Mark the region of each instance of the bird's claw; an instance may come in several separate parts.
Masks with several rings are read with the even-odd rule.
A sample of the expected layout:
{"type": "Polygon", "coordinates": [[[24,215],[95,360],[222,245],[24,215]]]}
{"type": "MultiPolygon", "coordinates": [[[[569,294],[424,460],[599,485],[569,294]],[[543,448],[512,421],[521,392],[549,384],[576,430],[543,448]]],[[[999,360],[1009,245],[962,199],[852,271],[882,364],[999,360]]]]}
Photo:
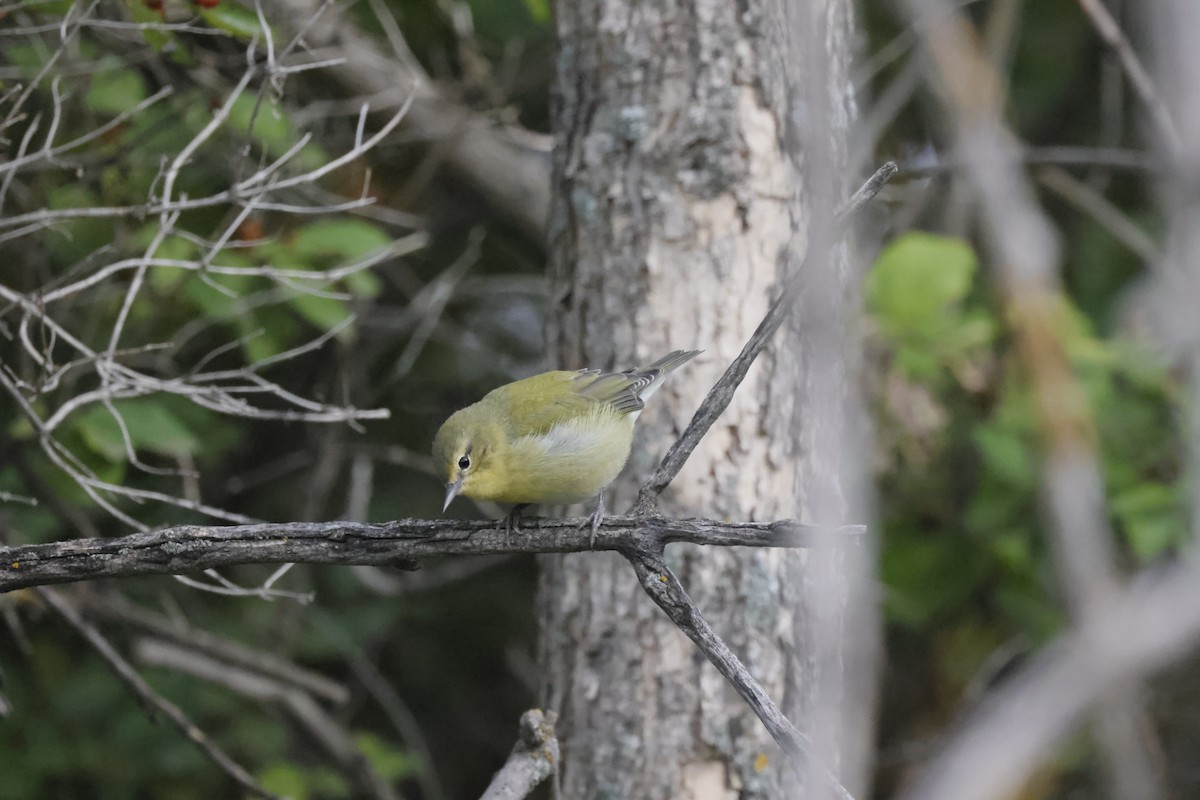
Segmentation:
{"type": "Polygon", "coordinates": [[[522,532],[519,523],[522,512],[529,504],[517,504],[512,509],[498,525],[496,530],[503,530],[505,537],[505,546],[508,547],[510,543],[511,534],[522,532]]]}
{"type": "Polygon", "coordinates": [[[578,526],[579,529],[590,525],[589,546],[589,550],[594,550],[595,539],[601,524],[604,518],[604,504],[603,495],[601,495],[594,511],[578,526]]]}

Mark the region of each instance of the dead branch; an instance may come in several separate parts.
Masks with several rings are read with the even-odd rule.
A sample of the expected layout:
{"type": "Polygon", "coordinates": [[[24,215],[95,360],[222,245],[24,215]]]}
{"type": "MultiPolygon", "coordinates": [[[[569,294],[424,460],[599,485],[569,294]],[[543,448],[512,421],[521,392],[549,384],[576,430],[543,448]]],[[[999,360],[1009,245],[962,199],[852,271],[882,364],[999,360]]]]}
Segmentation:
{"type": "Polygon", "coordinates": [[[504,766],[495,775],[480,800],[518,800],[527,796],[542,782],[558,769],[560,758],[559,744],[555,735],[554,725],[557,719],[555,712],[532,709],[521,715],[519,738],[504,766]]]}
{"type": "Polygon", "coordinates": [[[220,748],[177,706],[157,693],[96,628],[86,621],[72,605],[55,590],[43,587],[38,590],[39,594],[71,627],[75,629],[148,709],[161,714],[170,720],[186,738],[195,743],[205,756],[246,791],[268,800],[281,800],[278,796],[265,790],[249,773],[220,748]]]}
{"type": "Polygon", "coordinates": [[[430,556],[511,553],[567,553],[605,550],[625,552],[650,542],[660,547],[677,542],[711,546],[792,547],[840,546],[864,532],[863,526],[820,527],[785,520],[768,523],[728,523],[712,520],[606,516],[592,547],[590,531],[579,527],[578,519],[534,519],[523,523],[524,535],[509,536],[492,521],[402,520],[381,524],[338,522],[314,523],[267,523],[226,527],[186,525],[110,539],[81,539],[0,548],[0,593],[28,587],[88,580],[162,574],[182,574],[235,565],[296,563],[391,566],[410,569],[417,568],[416,560],[430,556]]]}

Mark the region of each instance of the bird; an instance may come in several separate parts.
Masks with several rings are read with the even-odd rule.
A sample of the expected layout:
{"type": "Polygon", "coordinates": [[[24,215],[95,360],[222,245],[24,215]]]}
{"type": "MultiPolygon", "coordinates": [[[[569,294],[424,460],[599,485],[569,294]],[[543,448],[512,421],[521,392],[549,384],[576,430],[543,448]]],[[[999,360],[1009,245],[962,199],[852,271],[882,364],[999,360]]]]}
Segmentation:
{"type": "Polygon", "coordinates": [[[480,500],[516,504],[502,523],[507,535],[517,530],[521,511],[532,504],[571,504],[598,497],[597,509],[583,522],[591,525],[591,547],[604,515],[603,491],[621,472],[631,452],[635,422],[648,401],[669,374],[702,352],[698,350],[676,350],[644,367],[617,372],[594,369],[549,371],[497,387],[477,402],[452,414],[437,431],[433,441],[434,466],[447,483],[443,513],[458,495],[480,500]]]}

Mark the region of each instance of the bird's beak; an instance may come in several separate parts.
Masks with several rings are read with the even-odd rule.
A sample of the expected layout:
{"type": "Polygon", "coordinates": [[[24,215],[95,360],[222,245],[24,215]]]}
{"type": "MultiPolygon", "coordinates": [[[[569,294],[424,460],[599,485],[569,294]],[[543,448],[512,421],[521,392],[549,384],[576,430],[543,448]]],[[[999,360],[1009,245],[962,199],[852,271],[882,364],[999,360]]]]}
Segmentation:
{"type": "Polygon", "coordinates": [[[443,513],[459,493],[462,487],[463,477],[460,475],[458,479],[448,485],[443,508],[443,513]]]}

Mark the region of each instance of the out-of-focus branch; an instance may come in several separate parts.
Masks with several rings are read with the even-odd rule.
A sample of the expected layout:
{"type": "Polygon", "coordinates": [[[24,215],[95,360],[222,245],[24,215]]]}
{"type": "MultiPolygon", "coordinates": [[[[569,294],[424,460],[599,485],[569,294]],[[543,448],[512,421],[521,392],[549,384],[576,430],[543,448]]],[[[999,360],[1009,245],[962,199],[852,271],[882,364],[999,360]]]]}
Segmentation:
{"type": "MultiPolygon", "coordinates": [[[[1165,169],[1165,162],[1148,153],[1125,148],[1109,147],[1055,146],[1023,148],[1018,156],[1026,166],[1087,167],[1096,167],[1137,172],[1157,172],[1165,169]]],[[[959,157],[938,155],[935,160],[929,161],[925,159],[900,164],[898,179],[934,176],[965,169],[968,165],[959,157]]]]}
{"type": "Polygon", "coordinates": [[[1064,169],[1048,165],[1036,171],[1035,176],[1041,184],[1056,193],[1071,205],[1090,216],[1118,241],[1149,265],[1157,265],[1161,258],[1161,249],[1146,232],[1118,208],[1085,182],[1074,177],[1064,169]]]}
{"type": "Polygon", "coordinates": [[[533,709],[522,714],[520,721],[519,738],[505,764],[495,775],[480,800],[519,800],[529,795],[536,787],[557,770],[560,760],[560,751],[554,728],[557,717],[556,712],[533,709]]]}
{"type": "Polygon", "coordinates": [[[294,689],[311,694],[335,705],[344,705],[349,699],[349,691],[345,686],[262,649],[250,647],[205,630],[171,620],[143,609],[118,596],[99,596],[89,595],[86,602],[87,616],[126,625],[163,640],[173,642],[196,653],[202,654],[229,665],[244,667],[275,681],[284,689],[294,689]]]}
{"type": "Polygon", "coordinates": [[[863,532],[863,526],[820,527],[785,520],[769,523],[727,523],[715,520],[608,516],[596,534],[593,548],[591,530],[579,527],[580,520],[536,519],[523,523],[529,535],[510,537],[492,521],[402,520],[377,525],[347,522],[263,524],[217,527],[187,525],[111,539],[82,539],[0,548],[0,592],[40,585],[156,574],[182,574],[218,567],[249,564],[312,563],[354,565],[386,565],[414,569],[413,560],[436,555],[585,552],[591,550],[625,551],[639,543],[668,544],[678,542],[713,546],[792,547],[836,546],[863,532]]]}
{"type": "MultiPolygon", "coordinates": [[[[1085,629],[1099,623],[1120,584],[1104,502],[1104,485],[1094,445],[1094,425],[1086,395],[1075,375],[1062,338],[1064,306],[1058,272],[1058,245],[1055,231],[1037,203],[1034,191],[1022,168],[1019,143],[1003,123],[1003,89],[998,76],[982,54],[970,23],[945,0],[907,0],[906,4],[920,31],[929,60],[931,77],[937,85],[986,229],[1020,356],[1032,384],[1036,413],[1046,447],[1043,489],[1059,575],[1074,622],[1085,629]]],[[[1105,700],[1096,713],[1095,730],[1113,777],[1115,796],[1130,800],[1162,797],[1161,777],[1143,739],[1128,722],[1142,716],[1135,687],[1125,687],[1105,700]]]]}
{"type": "Polygon", "coordinates": [[[798,765],[804,765],[818,775],[841,800],[853,800],[852,796],[815,754],[813,745],[787,718],[745,666],[711,627],[663,559],[661,549],[645,542],[636,542],[622,553],[634,567],[642,587],[682,632],[689,637],[748,704],[786,755],[798,765]]]}
{"type": "Polygon", "coordinates": [[[181,643],[174,643],[147,637],[138,640],[134,646],[135,655],[142,663],[172,670],[219,685],[244,696],[280,705],[356,784],[358,794],[379,800],[397,800],[397,795],[387,781],[372,768],[368,760],[355,744],[350,733],[306,692],[293,686],[287,686],[249,666],[237,666],[181,643]]]}
{"type": "Polygon", "coordinates": [[[1145,106],[1150,117],[1158,129],[1158,133],[1173,153],[1178,152],[1181,145],[1179,133],[1170,113],[1148,70],[1144,66],[1118,23],[1101,0],[1076,0],[1105,43],[1115,53],[1139,98],[1145,106]]]}
{"type": "MultiPolygon", "coordinates": [[[[376,110],[399,104],[413,92],[416,96],[402,128],[424,141],[436,145],[448,164],[474,187],[496,212],[513,223],[532,242],[541,246],[549,207],[550,185],[550,138],[510,125],[502,125],[442,95],[410,54],[405,58],[388,52],[382,42],[366,34],[338,8],[330,8],[311,24],[303,38],[306,44],[317,49],[335,48],[345,58],[321,72],[341,83],[347,95],[368,97],[376,110]]],[[[303,21],[312,19],[321,0],[267,0],[266,6],[274,10],[270,19],[288,34],[303,21]]]]}
{"type": "Polygon", "coordinates": [[[216,765],[240,786],[251,794],[271,800],[281,800],[278,796],[265,790],[249,773],[222,750],[177,706],[157,693],[96,628],[86,621],[72,605],[55,590],[43,587],[39,591],[39,596],[79,633],[147,708],[165,716],[216,765]]]}
{"type": "Polygon", "coordinates": [[[1161,572],[1150,572],[1131,588],[1120,593],[1092,623],[1065,634],[1036,660],[994,692],[958,732],[949,745],[900,796],[899,800],[998,800],[1011,797],[1045,759],[1048,752],[1071,732],[1083,714],[1112,690],[1170,664],[1200,644],[1200,573],[1194,560],[1161,572]]]}

